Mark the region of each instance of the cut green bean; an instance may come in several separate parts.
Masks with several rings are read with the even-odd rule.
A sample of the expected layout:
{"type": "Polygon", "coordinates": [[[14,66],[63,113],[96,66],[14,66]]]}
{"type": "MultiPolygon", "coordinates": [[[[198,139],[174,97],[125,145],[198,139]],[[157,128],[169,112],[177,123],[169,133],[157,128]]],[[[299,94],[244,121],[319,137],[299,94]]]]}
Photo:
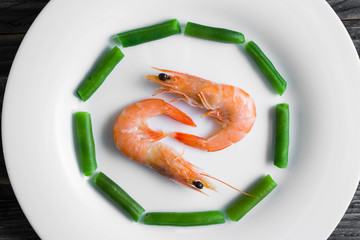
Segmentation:
{"type": "Polygon", "coordinates": [[[230,220],[234,221],[238,221],[247,213],[253,208],[273,190],[277,185],[270,175],[268,175],[263,178],[253,187],[248,192],[248,193],[257,197],[257,198],[245,195],[240,196],[235,202],[228,207],[225,210],[230,220]]]}
{"type": "Polygon", "coordinates": [[[239,44],[244,42],[245,38],[243,34],[239,32],[233,31],[228,29],[212,27],[210,26],[201,25],[196,23],[191,22],[187,22],[184,33],[186,35],[203,39],[220,42],[227,43],[232,43],[239,44]]]}
{"type": "Polygon", "coordinates": [[[99,172],[94,178],[94,184],[108,197],[116,204],[122,209],[137,223],[141,215],[145,210],[141,205],[140,205],[132,198],[119,186],[112,180],[102,172],[99,172]]]}
{"type": "Polygon", "coordinates": [[[262,51],[253,41],[249,41],[246,45],[246,50],[249,54],[254,60],[260,69],[271,83],[275,90],[279,95],[282,95],[286,89],[287,85],[287,83],[276,69],[272,63],[262,51]]]}
{"type": "Polygon", "coordinates": [[[77,92],[81,99],[84,101],[88,100],[102,84],[106,78],[112,71],[115,67],[121,60],[124,56],[124,55],[121,51],[116,45],[101,61],[97,67],[87,80],[81,85],[77,92]]]}
{"type": "Polygon", "coordinates": [[[97,165],[95,151],[95,146],[93,137],[92,128],[91,117],[89,113],[85,112],[75,112],[75,123],[77,138],[78,150],[81,168],[84,175],[89,176],[97,169],[97,165]]]}
{"type": "Polygon", "coordinates": [[[123,47],[128,47],[133,46],[152,41],[164,38],[173,35],[181,33],[181,29],[180,24],[177,19],[172,19],[161,23],[153,25],[124,32],[115,35],[120,42],[123,47]]]}
{"type": "Polygon", "coordinates": [[[220,211],[205,211],[203,212],[156,212],[146,213],[143,219],[143,224],[154,225],[179,226],[199,226],[204,225],[221,224],[225,222],[224,214],[220,211]]]}
{"type": "Polygon", "coordinates": [[[281,103],[276,105],[276,115],[275,144],[275,148],[274,165],[275,165],[280,168],[286,168],[288,163],[288,159],[289,139],[289,105],[285,103],[281,103]]]}

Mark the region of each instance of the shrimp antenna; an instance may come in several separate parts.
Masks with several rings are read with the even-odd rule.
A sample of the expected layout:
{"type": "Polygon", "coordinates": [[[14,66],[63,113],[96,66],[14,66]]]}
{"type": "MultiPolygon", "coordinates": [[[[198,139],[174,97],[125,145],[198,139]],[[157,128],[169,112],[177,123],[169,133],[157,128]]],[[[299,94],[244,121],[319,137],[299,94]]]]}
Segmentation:
{"type": "Polygon", "coordinates": [[[247,193],[236,188],[225,182],[221,180],[211,176],[204,173],[201,173],[199,174],[209,178],[213,179],[220,182],[233,189],[239,192],[251,197],[257,198],[259,198],[255,196],[247,193]]]}
{"type": "Polygon", "coordinates": [[[175,156],[175,160],[177,160],[184,155],[185,151],[185,147],[183,147],[183,150],[181,154],[176,157],[175,156]]]}
{"type": "Polygon", "coordinates": [[[165,88],[161,87],[157,88],[156,91],[159,91],[155,93],[151,96],[155,96],[160,94],[166,91],[165,88]]]}

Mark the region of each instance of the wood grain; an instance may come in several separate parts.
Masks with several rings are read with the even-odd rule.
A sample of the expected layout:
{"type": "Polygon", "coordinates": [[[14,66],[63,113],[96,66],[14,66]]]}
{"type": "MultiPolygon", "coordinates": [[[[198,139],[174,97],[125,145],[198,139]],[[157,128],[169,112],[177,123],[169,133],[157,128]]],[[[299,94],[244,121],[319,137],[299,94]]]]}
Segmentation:
{"type": "Polygon", "coordinates": [[[337,14],[342,21],[352,39],[359,55],[360,51],[360,1],[358,0],[329,0],[327,1],[337,14]]]}
{"type": "MultiPolygon", "coordinates": [[[[0,104],[2,109],[2,102],[6,83],[9,71],[17,50],[26,32],[37,16],[49,1],[43,0],[36,0],[30,1],[22,0],[0,0],[0,99],[0,104]]],[[[22,240],[26,239],[30,240],[39,239],[24,215],[16,199],[7,175],[3,156],[1,150],[0,159],[0,240],[22,240]]],[[[360,54],[360,0],[328,0],[328,2],[342,20],[344,25],[349,33],[359,54],[360,54]]],[[[356,193],[350,205],[342,219],[328,240],[360,240],[360,186],[358,186],[356,193]]]]}

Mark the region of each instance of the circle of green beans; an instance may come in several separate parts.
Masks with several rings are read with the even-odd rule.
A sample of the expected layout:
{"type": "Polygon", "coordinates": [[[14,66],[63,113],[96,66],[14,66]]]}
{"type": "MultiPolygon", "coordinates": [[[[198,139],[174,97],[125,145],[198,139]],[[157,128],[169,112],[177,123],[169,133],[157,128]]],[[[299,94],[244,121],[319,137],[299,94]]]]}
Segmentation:
{"type": "MultiPolygon", "coordinates": [[[[97,165],[90,113],[77,111],[74,115],[74,130],[78,159],[81,171],[86,176],[90,177],[93,186],[116,205],[132,220],[138,222],[142,216],[142,223],[150,225],[181,226],[199,226],[225,223],[225,215],[232,221],[238,221],[272,191],[277,185],[270,175],[265,175],[246,191],[257,198],[242,194],[223,210],[219,210],[196,212],[148,212],[143,214],[146,210],[123,189],[109,177],[100,171],[96,173],[97,165]]],[[[181,25],[177,19],[171,19],[161,23],[120,33],[114,36],[124,48],[129,47],[164,38],[181,33],[181,25]]],[[[125,57],[118,46],[114,46],[112,50],[102,58],[95,69],[85,81],[81,83],[77,90],[78,97],[84,102],[90,98],[103,83],[106,78],[116,66],[125,57]]],[[[276,104],[275,133],[275,142],[274,165],[280,168],[286,168],[288,163],[289,133],[289,105],[285,103],[276,104]]],[[[207,40],[233,44],[241,44],[245,42],[245,36],[239,32],[223,28],[212,27],[190,22],[185,25],[184,35],[207,40]]],[[[287,83],[275,68],[273,64],[254,41],[249,41],[245,46],[246,51],[270,83],[276,93],[281,95],[286,91],[287,83]]]]}

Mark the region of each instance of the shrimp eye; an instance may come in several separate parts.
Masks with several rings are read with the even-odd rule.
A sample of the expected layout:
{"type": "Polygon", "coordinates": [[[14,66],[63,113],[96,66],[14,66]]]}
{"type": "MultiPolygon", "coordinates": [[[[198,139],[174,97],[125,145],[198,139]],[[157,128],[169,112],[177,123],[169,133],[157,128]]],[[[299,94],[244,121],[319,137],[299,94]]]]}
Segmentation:
{"type": "Polygon", "coordinates": [[[171,78],[170,77],[170,76],[164,73],[160,73],[159,76],[158,76],[161,81],[165,81],[171,78]]]}
{"type": "Polygon", "coordinates": [[[198,181],[194,181],[193,184],[196,188],[201,189],[203,188],[203,186],[202,182],[197,180],[198,181]]]}

